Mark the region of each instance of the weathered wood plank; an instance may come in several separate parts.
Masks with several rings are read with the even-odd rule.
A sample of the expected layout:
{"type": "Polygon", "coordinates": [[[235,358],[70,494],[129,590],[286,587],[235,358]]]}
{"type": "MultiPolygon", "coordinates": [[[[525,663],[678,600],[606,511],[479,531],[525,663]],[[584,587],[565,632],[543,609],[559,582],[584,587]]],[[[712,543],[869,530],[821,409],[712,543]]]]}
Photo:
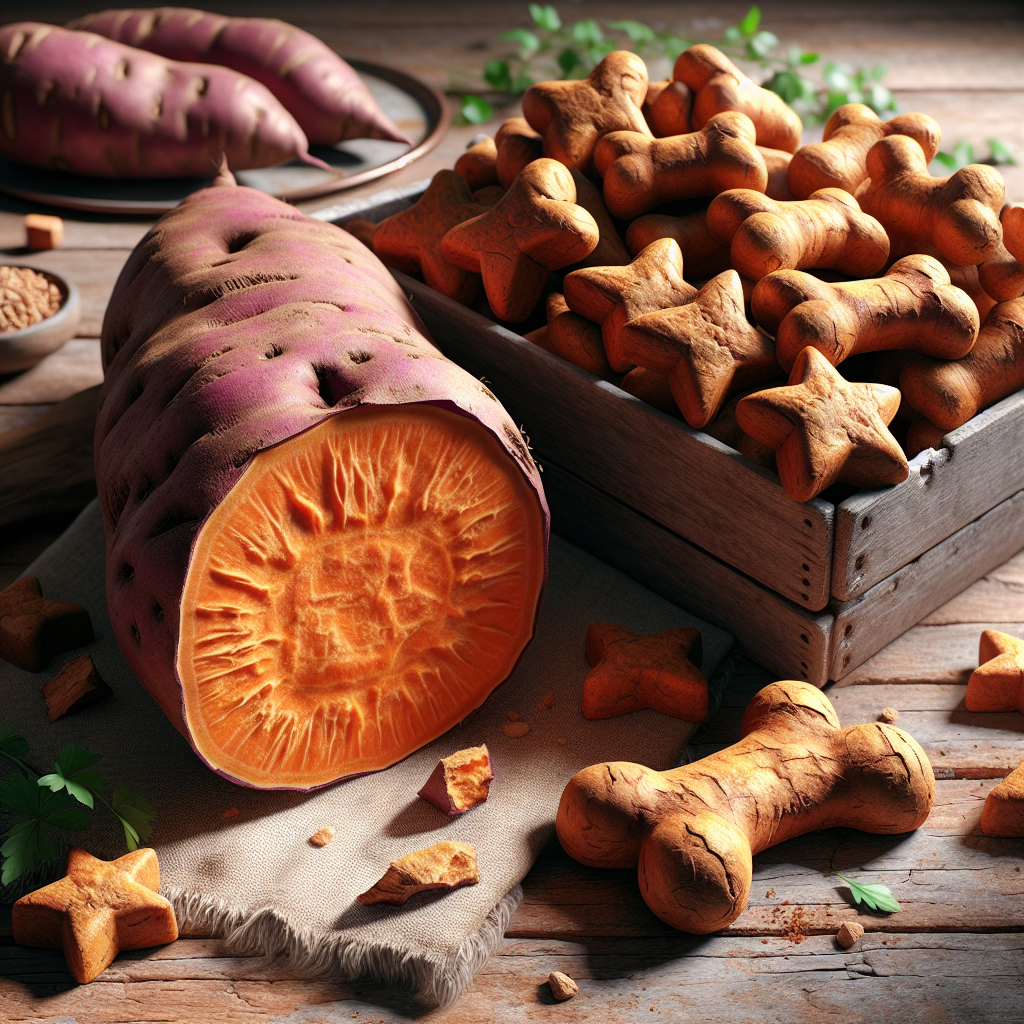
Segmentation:
{"type": "Polygon", "coordinates": [[[39,420],[55,407],[52,403],[39,404],[4,406],[0,405],[0,435],[10,431],[19,430],[39,420]]]}
{"type": "Polygon", "coordinates": [[[8,406],[55,403],[102,382],[103,372],[98,338],[75,338],[28,370],[0,378],[0,406],[8,406]]]}
{"type": "Polygon", "coordinates": [[[919,625],[934,626],[977,621],[1014,623],[1024,620],[1024,550],[988,573],[984,577],[921,620],[919,625]]]}
{"type": "MultiPolygon", "coordinates": [[[[76,211],[64,211],[61,215],[64,223],[65,235],[62,250],[91,249],[132,249],[152,225],[152,219],[120,219],[114,222],[76,211]]],[[[0,250],[6,260],[17,260],[23,255],[26,238],[23,213],[4,210],[0,212],[0,250]]],[[[21,203],[28,209],[36,210],[37,204],[21,203]]]]}
{"type": "Polygon", "coordinates": [[[910,478],[895,487],[856,494],[837,506],[832,593],[836,599],[846,601],[860,595],[1024,487],[1024,448],[1019,441],[1024,434],[1024,392],[1018,392],[973,418],[970,422],[944,436],[940,451],[927,450],[912,460],[910,478]]]}

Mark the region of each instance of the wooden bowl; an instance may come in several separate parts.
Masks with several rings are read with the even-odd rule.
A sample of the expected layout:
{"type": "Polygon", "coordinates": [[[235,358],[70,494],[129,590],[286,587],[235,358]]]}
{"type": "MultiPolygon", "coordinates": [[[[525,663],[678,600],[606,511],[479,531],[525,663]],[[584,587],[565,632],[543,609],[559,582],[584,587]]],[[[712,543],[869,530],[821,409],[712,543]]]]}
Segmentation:
{"type": "Polygon", "coordinates": [[[6,264],[36,271],[58,286],[62,294],[62,303],[55,314],[25,328],[0,333],[0,374],[8,374],[27,369],[35,365],[75,336],[80,318],[80,295],[76,286],[55,273],[37,268],[14,264],[6,264]]]}

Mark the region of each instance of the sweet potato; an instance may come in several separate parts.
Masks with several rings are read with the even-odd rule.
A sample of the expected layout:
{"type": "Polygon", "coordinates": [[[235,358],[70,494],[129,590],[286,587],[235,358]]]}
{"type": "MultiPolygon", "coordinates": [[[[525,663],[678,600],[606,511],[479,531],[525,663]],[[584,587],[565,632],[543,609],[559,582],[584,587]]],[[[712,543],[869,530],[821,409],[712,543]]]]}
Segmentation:
{"type": "Polygon", "coordinates": [[[105,525],[108,604],[113,630],[129,666],[208,765],[233,780],[258,787],[307,789],[393,764],[458,723],[510,674],[531,638],[545,572],[547,512],[537,469],[517,428],[485,385],[440,355],[385,266],[350,235],[256,191],[226,183],[199,191],[161,219],[128,259],[107,310],[101,339],[106,370],[95,440],[97,482],[105,525]]]}
{"type": "Polygon", "coordinates": [[[234,169],[265,167],[298,157],[326,168],[307,154],[307,139],[294,119],[263,85],[230,69],[208,65],[178,63],[95,35],[32,22],[20,22],[0,28],[0,95],[2,99],[0,154],[30,166],[65,170],[98,177],[208,176],[222,153],[234,169]]]}
{"type": "Polygon", "coordinates": [[[358,74],[319,38],[275,18],[234,18],[187,8],[163,7],[154,9],[117,9],[91,14],[70,23],[71,28],[93,32],[113,40],[178,61],[218,65],[235,70],[263,84],[294,117],[312,144],[333,145],[342,140],[366,137],[404,142],[410,141],[380,109],[358,74]]]}

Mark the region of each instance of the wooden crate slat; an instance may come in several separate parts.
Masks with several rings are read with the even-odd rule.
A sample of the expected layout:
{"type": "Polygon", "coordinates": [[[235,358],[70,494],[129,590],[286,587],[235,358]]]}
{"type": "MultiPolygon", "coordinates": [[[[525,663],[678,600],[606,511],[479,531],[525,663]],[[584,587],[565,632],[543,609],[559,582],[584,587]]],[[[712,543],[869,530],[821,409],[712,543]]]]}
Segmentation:
{"type": "Polygon", "coordinates": [[[848,600],[860,595],[1024,486],[1024,392],[1017,392],[973,418],[970,422],[944,436],[939,451],[927,450],[912,461],[910,478],[896,487],[854,495],[837,506],[831,594],[838,600],[848,600]]]}

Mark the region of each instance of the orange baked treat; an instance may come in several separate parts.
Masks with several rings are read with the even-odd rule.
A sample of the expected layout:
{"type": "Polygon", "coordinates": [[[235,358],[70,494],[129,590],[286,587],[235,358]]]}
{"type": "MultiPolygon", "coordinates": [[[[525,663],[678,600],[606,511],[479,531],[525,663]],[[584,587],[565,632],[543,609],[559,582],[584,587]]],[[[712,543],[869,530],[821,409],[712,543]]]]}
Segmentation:
{"type": "Polygon", "coordinates": [[[690,133],[692,129],[690,118],[692,103],[692,93],[684,83],[668,79],[649,83],[642,109],[643,115],[653,135],[658,138],[690,133]]]}
{"type": "Polygon", "coordinates": [[[42,671],[55,655],[92,642],[94,635],[88,610],[76,604],[51,600],[43,597],[38,578],[26,575],[0,592],[0,657],[20,668],[35,672],[42,671]]]}
{"type": "Polygon", "coordinates": [[[598,245],[589,255],[572,268],[576,269],[598,266],[624,266],[630,262],[630,255],[604,203],[600,190],[581,171],[573,170],[572,175],[577,190],[576,203],[590,213],[598,227],[599,233],[598,245]]]}
{"type": "Polygon", "coordinates": [[[876,142],[891,135],[907,136],[919,144],[927,163],[935,157],[941,143],[941,131],[937,122],[927,115],[920,113],[903,114],[883,122],[869,106],[859,103],[849,103],[838,107],[829,118],[823,130],[823,141],[802,146],[795,154],[789,168],[789,185],[796,197],[803,199],[822,188],[839,188],[852,193],[868,178],[867,153],[876,142]]]}
{"type": "Polygon", "coordinates": [[[1000,712],[1019,711],[1024,713],[1024,641],[1012,635],[994,630],[984,630],[981,635],[979,645],[979,666],[970,676],[965,701],[966,710],[973,712],[1000,712]]]}
{"type": "Polygon", "coordinates": [[[610,367],[617,373],[627,372],[634,364],[622,355],[619,344],[620,332],[627,321],[654,310],[683,305],[693,299],[698,290],[683,279],[683,257],[678,245],[673,239],[665,238],[656,241],[639,253],[631,263],[622,267],[596,267],[575,271],[567,275],[563,283],[565,299],[570,309],[601,325],[604,348],[610,367]]]}
{"type": "Polygon", "coordinates": [[[624,219],[633,219],[666,202],[715,195],[730,188],[749,188],[764,192],[767,185],[768,174],[764,159],[754,144],[755,135],[753,123],[743,113],[723,113],[711,119],[700,130],[689,134],[657,139],[636,132],[616,131],[603,137],[595,150],[594,167],[602,178],[605,203],[612,215],[624,219]]]}
{"type": "Polygon", "coordinates": [[[350,220],[341,225],[346,231],[357,239],[370,250],[373,251],[373,240],[376,230],[377,224],[365,218],[358,217],[350,220]]]}
{"type": "Polygon", "coordinates": [[[705,427],[724,405],[731,390],[765,382],[778,372],[772,340],[747,322],[742,284],[737,273],[731,270],[718,275],[701,288],[692,301],[686,305],[654,311],[632,319],[623,326],[619,339],[619,351],[625,360],[667,375],[672,395],[688,424],[695,428],[705,427]]]}
{"type": "Polygon", "coordinates": [[[834,482],[844,482],[868,489],[898,483],[907,478],[910,469],[901,447],[887,428],[899,408],[900,395],[898,389],[879,384],[847,382],[815,348],[805,348],[795,359],[787,386],[762,391],[743,398],[736,407],[736,419],[744,433],[777,452],[776,461],[782,486],[788,496],[799,503],[810,500],[834,482]]]}
{"type": "Polygon", "coordinates": [[[484,213],[451,229],[440,242],[444,257],[463,270],[482,274],[484,289],[492,311],[501,319],[518,323],[528,317],[543,294],[549,272],[583,260],[599,243],[599,231],[593,217],[576,202],[576,188],[570,171],[556,160],[544,158],[532,162],[523,170],[502,199],[484,213]]]}
{"type": "Polygon", "coordinates": [[[367,891],[355,897],[363,905],[381,904],[404,905],[412,895],[434,889],[448,890],[480,882],[475,848],[467,843],[443,841],[401,857],[391,863],[384,875],[367,891]]]}
{"type": "Polygon", "coordinates": [[[499,183],[497,172],[497,148],[494,138],[486,136],[471,144],[457,160],[454,167],[455,172],[463,178],[471,192],[499,183]]]}
{"type": "Polygon", "coordinates": [[[592,668],[583,682],[582,713],[586,719],[605,719],[648,708],[669,716],[697,723],[705,721],[709,712],[708,684],[700,670],[702,658],[702,639],[699,630],[689,627],[681,627],[650,635],[641,635],[611,623],[594,623],[587,629],[585,655],[592,668]]]}
{"type": "Polygon", "coordinates": [[[160,876],[157,856],[152,849],[138,849],[111,862],[101,861],[79,848],[70,850],[65,877],[19,899],[11,909],[14,941],[25,946],[63,949],[69,971],[78,983],[86,984],[98,976],[121,951],[165,944],[178,939],[178,929],[172,905],[158,894],[160,876]]]}
{"type": "Polygon", "coordinates": [[[624,375],[618,386],[627,393],[643,401],[662,412],[680,419],[681,414],[672,395],[667,374],[637,366],[624,375]]]}
{"type": "Polygon", "coordinates": [[[799,116],[776,94],[757,85],[717,48],[707,44],[697,44],[686,50],[676,59],[673,78],[686,84],[694,94],[691,121],[695,129],[700,129],[714,116],[726,111],[741,111],[753,121],[756,131],[756,142],[760,145],[793,153],[799,146],[803,128],[799,116]]]}
{"type": "MultiPolygon", "coordinates": [[[[751,389],[733,394],[714,418],[702,428],[703,432],[715,438],[758,464],[776,470],[776,460],[775,451],[750,437],[740,427],[736,418],[736,407],[743,398],[759,389],[751,389]]],[[[778,379],[778,385],[784,383],[784,379],[778,379]]]]}
{"type": "Polygon", "coordinates": [[[490,784],[495,777],[486,744],[458,751],[440,760],[428,779],[417,795],[450,816],[460,815],[469,809],[488,800],[490,784]]]}
{"type": "Polygon", "coordinates": [[[772,149],[764,146],[756,146],[759,152],[764,160],[768,174],[768,178],[765,193],[769,198],[784,202],[796,201],[797,197],[791,191],[788,181],[788,175],[792,154],[783,150],[772,149]]]}
{"type": "Polygon", "coordinates": [[[609,378],[612,374],[604,349],[600,325],[570,310],[561,293],[550,293],[546,301],[547,325],[547,343],[545,347],[570,362],[600,377],[609,378]]]}
{"type": "Polygon", "coordinates": [[[776,336],[776,354],[781,366],[788,370],[804,347],[815,347],[835,365],[855,354],[891,349],[904,349],[940,358],[959,359],[970,351],[979,333],[979,318],[975,304],[962,290],[950,284],[949,274],[937,259],[921,254],[898,260],[883,277],[830,284],[800,270],[780,270],[767,275],[754,286],[751,303],[754,317],[763,328],[776,336]]]}
{"type": "Polygon", "coordinates": [[[627,130],[651,138],[650,131],[641,111],[648,85],[647,67],[640,57],[628,51],[613,51],[601,60],[584,80],[542,82],[531,86],[523,97],[523,113],[530,126],[544,136],[544,156],[556,159],[568,167],[585,171],[589,170],[598,140],[609,132],[627,130]]]}
{"type": "Polygon", "coordinates": [[[993,257],[980,265],[978,271],[980,284],[990,296],[999,301],[1005,301],[1024,295],[1024,206],[1007,205],[1001,210],[1002,243],[993,257]]]}
{"type": "Polygon", "coordinates": [[[477,204],[488,208],[493,206],[504,196],[507,191],[503,186],[498,184],[485,186],[477,190],[472,193],[472,201],[477,204]]]}
{"type": "Polygon", "coordinates": [[[685,277],[691,282],[705,280],[732,267],[729,246],[720,244],[711,234],[707,227],[706,212],[702,210],[679,217],[665,214],[647,214],[632,221],[626,233],[626,247],[632,255],[636,255],[654,241],[664,238],[670,238],[676,241],[682,253],[685,277]]]}
{"type": "Polygon", "coordinates": [[[495,135],[496,153],[496,171],[500,185],[508,188],[526,165],[544,156],[544,138],[535,131],[523,117],[513,117],[505,120],[495,135]]]}
{"type": "Polygon", "coordinates": [[[407,273],[419,273],[430,287],[463,304],[471,304],[480,291],[480,278],[478,274],[457,265],[446,257],[441,246],[442,237],[452,228],[485,212],[487,208],[472,201],[469,188],[463,177],[453,171],[441,170],[436,173],[427,189],[413,206],[389,217],[378,224],[373,236],[374,253],[386,264],[407,273]]]}
{"type": "Polygon", "coordinates": [[[937,426],[924,416],[919,416],[911,422],[907,432],[906,440],[903,446],[908,459],[912,459],[922,451],[930,448],[937,450],[942,446],[942,439],[947,432],[937,426]]]}
{"type": "Polygon", "coordinates": [[[1014,770],[989,792],[983,808],[980,825],[982,833],[991,836],[1014,837],[1024,836],[1024,760],[1014,770]]]}
{"type": "Polygon", "coordinates": [[[982,326],[975,344],[967,355],[954,361],[944,362],[921,358],[912,360],[903,368],[899,380],[900,388],[910,406],[927,418],[945,433],[965,423],[979,412],[1024,387],[1024,297],[995,305],[982,326]]]}
{"type": "Polygon", "coordinates": [[[866,162],[870,179],[856,192],[861,209],[879,220],[889,233],[901,234],[921,243],[933,245],[946,258],[960,265],[980,265],[998,253],[1002,236],[999,215],[1004,201],[1005,185],[999,170],[985,165],[973,164],[962,168],[947,178],[935,178],[929,172],[927,159],[919,144],[908,136],[894,135],[876,142],[868,152],[866,162]]]}

